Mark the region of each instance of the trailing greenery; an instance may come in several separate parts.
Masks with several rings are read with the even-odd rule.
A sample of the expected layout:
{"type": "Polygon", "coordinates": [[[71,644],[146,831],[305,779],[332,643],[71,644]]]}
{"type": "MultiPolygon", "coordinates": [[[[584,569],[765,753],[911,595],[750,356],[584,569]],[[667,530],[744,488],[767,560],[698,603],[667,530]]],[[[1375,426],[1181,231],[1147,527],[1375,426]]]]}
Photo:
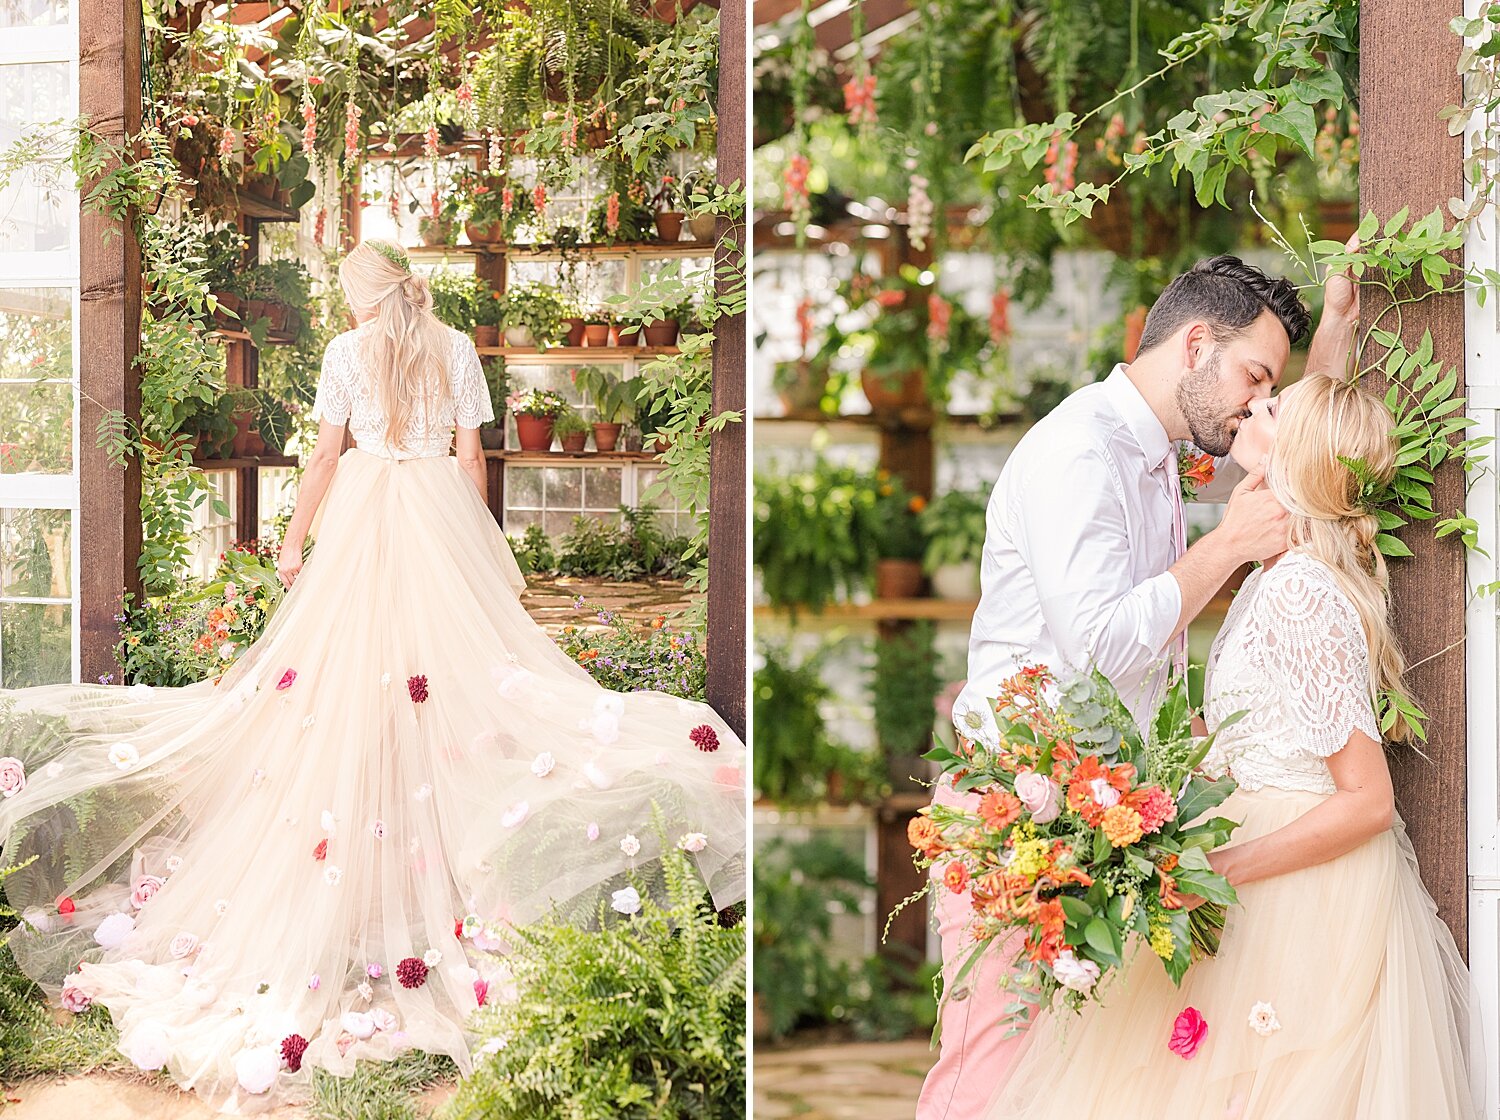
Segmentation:
{"type": "Polygon", "coordinates": [[[921,754],[930,748],[936,716],[935,699],[944,682],[939,673],[939,663],[935,647],[935,629],[931,621],[916,622],[900,632],[876,638],[872,683],[873,719],[882,747],[896,755],[921,754]]]}
{"type": "Polygon", "coordinates": [[[878,483],[873,474],[818,459],[808,471],[794,473],[756,474],[754,485],[753,557],[767,599],[777,606],[819,608],[841,596],[848,598],[868,587],[882,532],[877,513],[878,483]]]}
{"type": "Polygon", "coordinates": [[[745,1027],[745,927],[725,928],[703,899],[701,886],[682,851],[662,843],[666,896],[659,902],[643,890],[639,912],[627,917],[610,914],[602,903],[594,931],[552,919],[516,930],[507,960],[519,998],[495,1000],[472,1019],[473,1027],[495,1047],[494,1055],[477,1067],[443,1115],[446,1120],[594,1120],[606,1116],[623,1120],[712,1120],[746,1113],[745,1027]]]}

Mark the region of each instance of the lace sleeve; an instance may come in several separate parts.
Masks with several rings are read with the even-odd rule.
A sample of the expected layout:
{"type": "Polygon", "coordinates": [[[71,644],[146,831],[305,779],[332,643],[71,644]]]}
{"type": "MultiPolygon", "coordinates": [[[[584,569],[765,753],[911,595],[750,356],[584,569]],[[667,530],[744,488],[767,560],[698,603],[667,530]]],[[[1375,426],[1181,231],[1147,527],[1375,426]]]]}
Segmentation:
{"type": "Polygon", "coordinates": [[[352,406],[350,389],[351,371],[348,348],[340,335],[332,340],[325,349],[320,376],[312,412],[312,418],[335,424],[344,424],[348,422],[352,406]]]}
{"type": "Polygon", "coordinates": [[[455,340],[453,382],[453,396],[455,407],[455,424],[468,428],[478,428],[481,424],[493,421],[495,417],[486,379],[473,340],[458,333],[455,340]]]}
{"type": "Polygon", "coordinates": [[[1381,738],[1371,701],[1367,642],[1356,608],[1320,565],[1314,568],[1288,554],[1271,574],[1257,603],[1263,662],[1267,675],[1280,694],[1280,703],[1304,750],[1325,758],[1344,748],[1353,730],[1359,730],[1378,742],[1381,738]]]}

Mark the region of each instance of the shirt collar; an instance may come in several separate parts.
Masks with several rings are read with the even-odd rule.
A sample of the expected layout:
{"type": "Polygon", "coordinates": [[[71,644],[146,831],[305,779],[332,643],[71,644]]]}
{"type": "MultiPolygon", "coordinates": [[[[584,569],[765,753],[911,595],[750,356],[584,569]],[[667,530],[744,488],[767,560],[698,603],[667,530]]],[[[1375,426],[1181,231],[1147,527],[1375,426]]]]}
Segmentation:
{"type": "Polygon", "coordinates": [[[1155,470],[1165,462],[1172,451],[1173,446],[1163,426],[1139,390],[1127,376],[1125,363],[1116,365],[1103,383],[1104,390],[1145,455],[1150,469],[1155,470]]]}

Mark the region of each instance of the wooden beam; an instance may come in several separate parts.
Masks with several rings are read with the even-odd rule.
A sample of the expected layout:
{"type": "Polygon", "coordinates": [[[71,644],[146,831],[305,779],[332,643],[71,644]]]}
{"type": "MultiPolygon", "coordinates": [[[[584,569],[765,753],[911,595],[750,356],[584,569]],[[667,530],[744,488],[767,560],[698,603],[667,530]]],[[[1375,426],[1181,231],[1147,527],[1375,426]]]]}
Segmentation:
{"type": "MultiPolygon", "coordinates": [[[[852,9],[847,9],[819,24],[813,31],[816,44],[831,55],[852,43],[852,9]]],[[[875,31],[907,14],[910,9],[907,0],[861,0],[863,4],[867,33],[875,31]]]]}
{"type": "MultiPolygon", "coordinates": [[[[767,27],[779,22],[787,16],[801,9],[801,0],[754,0],[754,24],[757,29],[767,27]]],[[[830,0],[814,0],[810,7],[815,10],[830,0]]]]}
{"type": "MultiPolygon", "coordinates": [[[[125,591],[140,593],[139,560],[142,539],[140,467],[134,458],[123,468],[114,466],[91,438],[106,410],[119,410],[134,418],[140,414],[140,382],[135,360],[139,350],[141,311],[141,265],[132,209],[121,222],[85,208],[80,212],[79,427],[79,533],[78,614],[81,636],[80,679],[87,683],[119,670],[113,651],[119,636],[115,618],[125,591]]],[[[112,0],[80,0],[78,8],[79,44],[79,111],[104,138],[120,142],[141,128],[141,6],[112,0]]]]}
{"type": "MultiPolygon", "coordinates": [[[[1417,664],[1408,681],[1430,718],[1425,758],[1409,747],[1396,748],[1390,755],[1400,811],[1419,859],[1423,877],[1460,949],[1467,956],[1465,606],[1464,549],[1452,539],[1435,541],[1430,521],[1400,534],[1416,555],[1391,564],[1391,591],[1398,637],[1409,663],[1417,664]]],[[[1462,41],[1448,29],[1449,20],[1464,15],[1462,0],[1438,0],[1437,4],[1407,0],[1365,0],[1360,15],[1361,213],[1373,209],[1382,221],[1407,205],[1415,215],[1445,207],[1448,197],[1464,195],[1463,137],[1450,137],[1438,111],[1463,96],[1455,70],[1462,41]]],[[[1403,307],[1403,336],[1414,341],[1426,329],[1432,332],[1435,354],[1459,373],[1458,394],[1465,389],[1464,303],[1460,295],[1430,297],[1403,307]]],[[[1452,467],[1440,470],[1433,492],[1435,509],[1445,514],[1464,507],[1464,478],[1452,467]]],[[[1362,330],[1386,307],[1377,298],[1366,298],[1362,330]]]]}
{"type": "MultiPolygon", "coordinates": [[[[745,315],[720,318],[716,324],[712,359],[712,407],[715,414],[732,409],[746,415],[746,422],[728,425],[713,436],[710,450],[710,516],[708,555],[709,555],[707,700],[742,738],[745,736],[747,674],[746,574],[746,445],[748,416],[746,415],[746,335],[745,315]]],[[[721,9],[716,178],[722,184],[747,183],[746,0],[723,0],[721,9]]],[[[714,262],[720,268],[730,256],[746,253],[744,222],[726,230],[725,219],[720,220],[720,248],[714,262]],[[726,232],[734,242],[733,249],[724,246],[726,232]]]]}

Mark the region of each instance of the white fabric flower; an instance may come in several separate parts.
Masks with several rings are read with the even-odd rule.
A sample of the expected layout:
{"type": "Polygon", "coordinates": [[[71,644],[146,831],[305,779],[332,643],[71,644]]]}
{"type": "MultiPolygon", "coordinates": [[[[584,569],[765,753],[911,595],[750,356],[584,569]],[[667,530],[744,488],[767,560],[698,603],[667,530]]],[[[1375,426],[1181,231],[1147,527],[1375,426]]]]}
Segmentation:
{"type": "Polygon", "coordinates": [[[381,688],[386,689],[389,687],[391,680],[391,676],[389,672],[384,672],[380,679],[381,688]]]}
{"type": "Polygon", "coordinates": [[[633,915],[641,910],[641,899],[637,890],[631,886],[611,893],[611,906],[616,912],[626,915],[633,915]]]}
{"type": "Polygon", "coordinates": [[[623,853],[628,856],[633,857],[638,854],[641,848],[639,840],[632,834],[628,834],[620,841],[620,847],[623,853]]]}
{"type": "Polygon", "coordinates": [[[322,829],[331,836],[335,833],[336,823],[336,818],[330,809],[325,808],[320,815],[320,824],[322,829]]]}
{"type": "Polygon", "coordinates": [[[598,714],[590,721],[589,728],[595,740],[600,743],[606,745],[612,744],[618,740],[620,733],[620,718],[616,714],[606,711],[598,714]]]}
{"type": "Polygon", "coordinates": [[[205,1008],[211,1005],[216,997],[217,991],[216,987],[209,982],[197,977],[190,977],[183,987],[184,998],[192,1005],[201,1008],[205,1008]]]}
{"type": "Polygon", "coordinates": [[[367,980],[360,982],[357,986],[356,990],[360,997],[366,1001],[369,1001],[373,999],[374,990],[372,984],[367,980]]]}
{"type": "Polygon", "coordinates": [[[516,827],[524,820],[529,811],[529,802],[522,801],[513,805],[504,812],[501,817],[501,823],[503,827],[510,828],[516,827]]]}
{"type": "Polygon", "coordinates": [[[385,1032],[396,1031],[397,1021],[394,1015],[388,1010],[384,1008],[373,1008],[369,1014],[377,1030],[385,1032]]]}
{"type": "Polygon", "coordinates": [[[154,690],[151,685],[143,683],[139,683],[131,686],[127,689],[127,694],[131,700],[139,702],[150,700],[154,694],[154,690]]]}
{"type": "Polygon", "coordinates": [[[341,1019],[342,1028],[358,1039],[367,1039],[373,1035],[376,1029],[376,1024],[372,1016],[364,1012],[351,1011],[344,1013],[341,1019]]]}
{"type": "Polygon", "coordinates": [[[258,1095],[269,1091],[275,1082],[281,1066],[281,1058],[279,1047],[269,1045],[241,1050],[234,1058],[236,1078],[240,1087],[250,1094],[258,1095]]]}
{"type": "Polygon", "coordinates": [[[543,752],[536,757],[531,765],[531,770],[534,775],[540,778],[548,776],[554,769],[556,765],[555,757],[549,752],[543,752]]]}
{"type": "Polygon", "coordinates": [[[420,849],[420,838],[416,836],[413,836],[409,844],[409,852],[414,854],[420,849]]]}
{"type": "Polygon", "coordinates": [[[691,831],[680,838],[677,846],[684,851],[694,853],[703,851],[707,845],[707,838],[706,834],[691,831]]]}
{"type": "Polygon", "coordinates": [[[585,765],[583,772],[588,781],[597,789],[608,789],[613,783],[613,779],[609,774],[591,761],[585,765]]]}
{"type": "Polygon", "coordinates": [[[183,861],[182,856],[174,854],[168,857],[165,862],[166,869],[169,873],[173,873],[181,868],[183,861]]]}
{"type": "Polygon", "coordinates": [[[181,959],[189,956],[198,948],[198,939],[196,935],[186,930],[176,935],[172,940],[169,947],[169,951],[174,958],[181,959]]]}
{"type": "Polygon", "coordinates": [[[265,776],[265,772],[263,768],[255,768],[252,772],[252,787],[259,787],[262,783],[265,776]]]}
{"type": "Polygon", "coordinates": [[[1072,949],[1064,949],[1058,955],[1052,966],[1054,975],[1058,982],[1068,989],[1079,992],[1089,992],[1099,979],[1101,972],[1099,965],[1091,960],[1077,958],[1072,949]]]}
{"type": "Polygon", "coordinates": [[[600,835],[600,828],[597,822],[590,822],[586,830],[586,834],[589,841],[597,841],[600,835]]]}
{"type": "Polygon", "coordinates": [[[147,1071],[160,1069],[166,1062],[170,1053],[170,1043],[165,1027],[154,1021],[148,1020],[142,1022],[119,1041],[118,1048],[139,1068],[147,1071]]]}
{"type": "Polygon", "coordinates": [[[414,792],[414,798],[418,801],[425,801],[431,796],[432,788],[431,784],[424,783],[418,786],[414,792]]]}
{"type": "Polygon", "coordinates": [[[595,715],[607,713],[618,717],[624,714],[624,699],[619,693],[612,691],[606,691],[595,702],[594,709],[595,715]]]}
{"type": "Polygon", "coordinates": [[[1274,1006],[1268,1002],[1261,1001],[1254,1004],[1249,1015],[1249,1025],[1259,1036],[1266,1037],[1281,1029],[1274,1006]]]}
{"type": "Polygon", "coordinates": [[[464,916],[462,921],[461,930],[463,937],[472,939],[482,926],[482,920],[478,914],[471,913],[464,916]]]}
{"type": "Polygon", "coordinates": [[[131,915],[123,913],[112,913],[105,917],[95,930],[94,939],[99,945],[107,950],[119,948],[135,927],[135,920],[131,915]]]}
{"type": "Polygon", "coordinates": [[[423,962],[429,968],[434,968],[441,962],[442,956],[440,952],[434,948],[431,948],[423,954],[423,962]]]}
{"type": "Polygon", "coordinates": [[[314,725],[315,719],[314,715],[309,714],[302,720],[301,725],[304,729],[310,728],[314,725]]]}
{"type": "Polygon", "coordinates": [[[318,990],[321,984],[320,974],[314,973],[309,978],[307,986],[309,990],[318,990]]]}
{"type": "Polygon", "coordinates": [[[216,901],[214,908],[217,915],[223,917],[229,907],[229,901],[222,898],[216,901]]]}
{"type": "Polygon", "coordinates": [[[139,751],[133,744],[126,742],[121,742],[113,745],[108,754],[109,760],[119,769],[123,771],[131,769],[139,763],[139,751]]]}
{"type": "Polygon", "coordinates": [[[53,761],[46,766],[44,773],[50,778],[55,778],[61,775],[65,769],[61,762],[53,761]]]}
{"type": "Polygon", "coordinates": [[[342,872],[340,868],[334,865],[329,865],[324,872],[324,879],[326,884],[331,885],[336,885],[340,883],[342,878],[342,872]]]}

